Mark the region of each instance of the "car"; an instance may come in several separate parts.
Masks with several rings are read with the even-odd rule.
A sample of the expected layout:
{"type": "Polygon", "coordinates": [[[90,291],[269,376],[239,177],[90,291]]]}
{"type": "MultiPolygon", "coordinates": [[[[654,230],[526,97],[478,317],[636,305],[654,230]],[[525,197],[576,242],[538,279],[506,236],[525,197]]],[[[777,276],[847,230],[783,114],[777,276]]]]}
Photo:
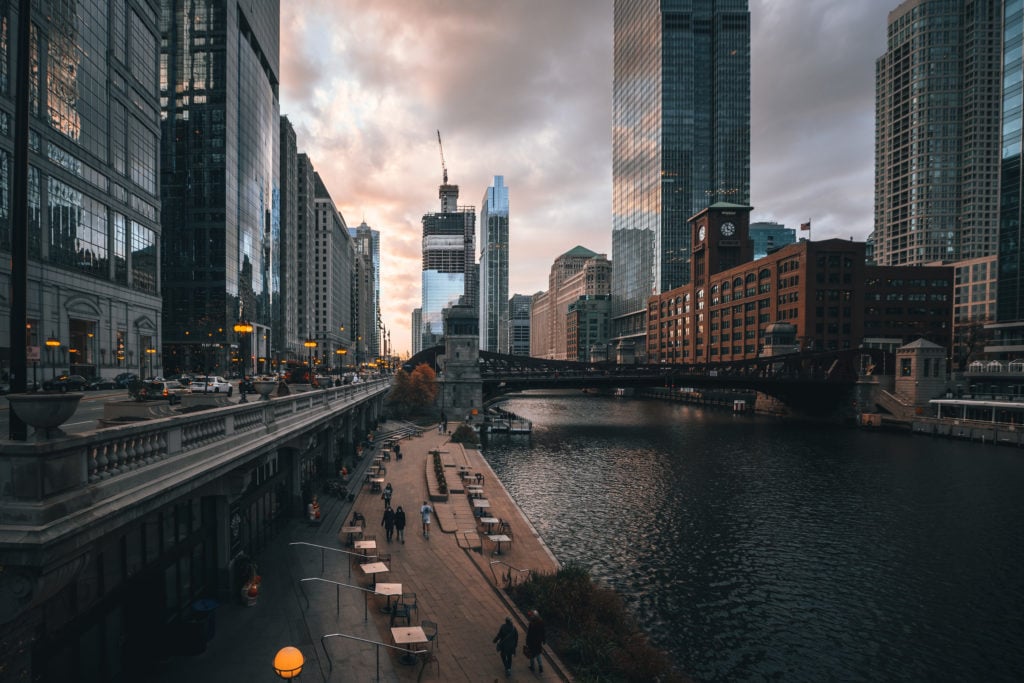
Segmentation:
{"type": "Polygon", "coordinates": [[[173,405],[181,402],[181,395],[186,392],[186,387],[177,381],[169,380],[158,381],[154,380],[145,382],[143,388],[145,392],[145,397],[149,399],[161,398],[165,398],[173,405]]]}
{"type": "Polygon", "coordinates": [[[64,392],[71,391],[82,391],[86,389],[90,381],[83,376],[75,374],[71,375],[62,374],[62,375],[43,382],[43,389],[47,390],[64,392]]]}
{"type": "Polygon", "coordinates": [[[218,376],[208,376],[210,377],[196,378],[190,383],[189,387],[190,393],[225,393],[230,397],[233,392],[233,386],[225,378],[218,376]]]}
{"type": "Polygon", "coordinates": [[[108,390],[120,388],[115,380],[110,378],[93,378],[85,388],[89,390],[108,390]]]}
{"type": "Polygon", "coordinates": [[[117,385],[117,388],[127,388],[134,381],[139,379],[138,375],[134,373],[126,372],[118,375],[113,379],[117,385]]]}

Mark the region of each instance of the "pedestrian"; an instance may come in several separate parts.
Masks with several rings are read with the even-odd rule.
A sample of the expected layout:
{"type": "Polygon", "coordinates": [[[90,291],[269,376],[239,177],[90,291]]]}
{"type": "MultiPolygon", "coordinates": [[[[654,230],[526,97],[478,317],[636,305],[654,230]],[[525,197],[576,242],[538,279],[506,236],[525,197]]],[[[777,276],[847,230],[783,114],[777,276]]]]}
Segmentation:
{"type": "Polygon", "coordinates": [[[396,460],[400,460],[402,459],[402,455],[400,445],[401,444],[396,442],[394,448],[394,449],[396,460]]]}
{"type": "Polygon", "coordinates": [[[434,510],[427,501],[423,501],[420,511],[422,519],[423,531],[423,537],[429,539],[429,534],[431,519],[431,514],[434,510]]]}
{"type": "Polygon", "coordinates": [[[505,670],[506,677],[511,676],[511,662],[518,645],[518,632],[513,624],[511,617],[506,617],[504,622],[492,642],[496,643],[496,648],[501,657],[502,663],[505,670]]]}
{"type": "Polygon", "coordinates": [[[382,521],[382,525],[385,529],[386,533],[386,538],[388,542],[392,541],[395,523],[395,513],[389,505],[386,505],[382,521]]]}
{"type": "Polygon", "coordinates": [[[386,507],[390,507],[390,503],[393,493],[392,483],[388,482],[382,493],[382,498],[384,501],[386,507]]]}
{"type": "Polygon", "coordinates": [[[545,628],[544,623],[537,610],[530,610],[528,613],[529,624],[527,629],[524,653],[527,657],[529,662],[529,669],[534,672],[534,662],[536,661],[538,674],[543,672],[542,651],[542,647],[546,641],[545,628]]]}
{"type": "Polygon", "coordinates": [[[398,506],[395,511],[394,516],[394,524],[398,539],[401,543],[405,544],[404,531],[406,524],[406,515],[402,507],[403,506],[398,506]]]}
{"type": "Polygon", "coordinates": [[[316,495],[313,495],[311,502],[307,507],[307,514],[310,522],[319,522],[321,514],[319,504],[316,495]]]}

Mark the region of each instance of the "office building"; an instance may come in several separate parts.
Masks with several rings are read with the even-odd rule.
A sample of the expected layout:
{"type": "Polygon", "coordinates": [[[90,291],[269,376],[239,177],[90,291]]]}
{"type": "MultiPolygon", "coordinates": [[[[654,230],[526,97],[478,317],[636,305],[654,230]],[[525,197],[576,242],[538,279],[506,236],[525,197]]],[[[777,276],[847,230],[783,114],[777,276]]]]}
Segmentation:
{"type": "Polygon", "coordinates": [[[162,256],[164,359],[167,373],[202,370],[230,375],[241,370],[243,347],[249,359],[270,358],[275,263],[273,236],[279,229],[279,1],[212,4],[174,3],[165,0],[159,13],[160,47],[159,65],[161,137],[160,148],[163,242],[162,256]],[[254,326],[246,340],[232,329],[241,320],[254,326]]]}
{"type": "Polygon", "coordinates": [[[998,83],[1000,76],[1001,4],[998,0],[908,0],[888,14],[887,51],[876,61],[876,101],[874,261],[881,265],[920,265],[932,262],[950,262],[987,256],[996,252],[999,210],[999,137],[1000,101],[998,83]]]}
{"type": "Polygon", "coordinates": [[[749,231],[750,238],[753,242],[753,259],[759,259],[786,245],[796,243],[796,229],[787,228],[782,224],[774,222],[751,222],[749,231]]]}
{"type": "MultiPolygon", "coordinates": [[[[530,322],[531,346],[529,355],[533,357],[566,360],[570,356],[567,330],[570,305],[582,298],[609,297],[612,265],[604,254],[599,254],[581,246],[577,246],[555,259],[549,275],[549,288],[544,292],[540,292],[532,296],[530,322]]],[[[576,353],[575,346],[572,353],[576,353]]]]}
{"type": "MultiPolygon", "coordinates": [[[[97,0],[86,5],[72,3],[40,4],[33,9],[28,128],[27,220],[24,225],[28,262],[26,301],[27,385],[64,373],[110,377],[126,371],[145,376],[161,371],[160,358],[153,358],[163,342],[160,299],[161,206],[159,191],[158,4],[145,0],[111,3],[97,0]]],[[[0,3],[2,38],[0,45],[0,252],[0,366],[5,377],[11,362],[11,276],[12,250],[14,188],[15,106],[19,65],[16,57],[17,3],[0,3]]]]}
{"type": "Polygon", "coordinates": [[[349,229],[363,273],[360,277],[360,286],[353,288],[353,293],[356,297],[352,304],[355,317],[365,321],[359,325],[359,335],[363,336],[364,349],[368,358],[380,357],[385,342],[381,337],[380,292],[380,231],[371,229],[363,220],[359,226],[349,229]]]}
{"type": "Polygon", "coordinates": [[[458,302],[475,308],[478,302],[477,291],[479,276],[475,261],[475,206],[458,206],[459,186],[448,183],[446,172],[444,182],[439,188],[441,212],[425,214],[422,218],[422,262],[421,285],[422,300],[420,322],[420,350],[440,344],[444,334],[443,310],[458,302]]]}
{"type": "Polygon", "coordinates": [[[275,370],[281,358],[295,358],[303,347],[304,331],[300,334],[299,315],[300,285],[300,263],[307,263],[305,255],[300,256],[299,247],[303,238],[298,229],[299,212],[298,197],[298,179],[299,155],[295,130],[287,117],[281,117],[280,126],[280,214],[279,229],[272,237],[272,250],[277,255],[272,270],[274,281],[272,289],[280,293],[273,301],[271,360],[271,365],[275,370]]]}
{"type": "Polygon", "coordinates": [[[507,337],[509,345],[506,349],[503,349],[499,352],[514,355],[530,356],[530,319],[531,297],[527,295],[513,294],[508,303],[508,330],[507,337]]]}
{"type": "Polygon", "coordinates": [[[607,355],[609,343],[610,317],[610,295],[583,295],[568,305],[566,319],[566,360],[583,362],[593,357],[594,353],[607,355]]]}
{"type": "Polygon", "coordinates": [[[954,266],[954,340],[951,358],[953,369],[964,370],[970,362],[979,358],[984,351],[984,345],[990,335],[985,329],[995,321],[998,292],[998,257],[993,255],[976,259],[960,261],[950,265],[954,266]]]}
{"type": "Polygon", "coordinates": [[[505,352],[508,347],[507,333],[508,329],[509,227],[509,192],[503,181],[503,176],[494,176],[494,182],[484,193],[480,213],[479,305],[480,323],[480,349],[492,352],[505,352]]]}
{"type": "Polygon", "coordinates": [[[351,329],[352,322],[360,320],[353,317],[353,287],[359,282],[353,274],[358,272],[355,247],[344,218],[337,207],[319,174],[315,174],[315,195],[316,219],[312,237],[313,257],[305,267],[312,272],[312,323],[308,332],[317,345],[312,354],[314,363],[318,371],[334,367],[336,363],[336,351],[341,348],[347,348],[351,340],[356,340],[355,352],[357,364],[366,359],[361,328],[351,329]]]}
{"type": "Polygon", "coordinates": [[[643,353],[647,297],[690,282],[691,250],[689,218],[712,203],[726,201],[744,204],[749,200],[750,130],[750,19],[747,0],[693,0],[682,4],[653,0],[615,0],[614,7],[612,305],[614,339],[632,342],[643,353]]]}

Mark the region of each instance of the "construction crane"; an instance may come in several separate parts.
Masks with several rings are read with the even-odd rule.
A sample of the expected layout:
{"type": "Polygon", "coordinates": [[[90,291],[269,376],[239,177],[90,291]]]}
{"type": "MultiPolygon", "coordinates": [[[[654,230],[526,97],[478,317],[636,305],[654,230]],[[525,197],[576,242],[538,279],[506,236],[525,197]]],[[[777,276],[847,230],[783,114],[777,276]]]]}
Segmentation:
{"type": "Polygon", "coordinates": [[[448,183],[448,176],[443,152],[443,148],[440,131],[437,129],[437,136],[439,147],[442,167],[443,173],[443,183],[446,184],[448,183]]]}

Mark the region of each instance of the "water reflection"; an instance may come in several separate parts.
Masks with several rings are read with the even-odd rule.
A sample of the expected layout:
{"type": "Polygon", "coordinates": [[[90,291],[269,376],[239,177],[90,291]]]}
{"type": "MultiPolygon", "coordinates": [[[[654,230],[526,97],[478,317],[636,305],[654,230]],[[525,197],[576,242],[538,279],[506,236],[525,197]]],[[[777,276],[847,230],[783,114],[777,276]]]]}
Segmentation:
{"type": "Polygon", "coordinates": [[[780,422],[652,402],[574,396],[513,400],[508,408],[534,421],[534,436],[494,438],[484,454],[561,562],[576,561],[620,592],[658,644],[674,652],[682,670],[702,680],[741,680],[770,677],[789,680],[938,679],[1010,680],[1024,678],[1024,571],[1023,497],[1024,461],[1020,452],[1004,448],[780,422]]]}

